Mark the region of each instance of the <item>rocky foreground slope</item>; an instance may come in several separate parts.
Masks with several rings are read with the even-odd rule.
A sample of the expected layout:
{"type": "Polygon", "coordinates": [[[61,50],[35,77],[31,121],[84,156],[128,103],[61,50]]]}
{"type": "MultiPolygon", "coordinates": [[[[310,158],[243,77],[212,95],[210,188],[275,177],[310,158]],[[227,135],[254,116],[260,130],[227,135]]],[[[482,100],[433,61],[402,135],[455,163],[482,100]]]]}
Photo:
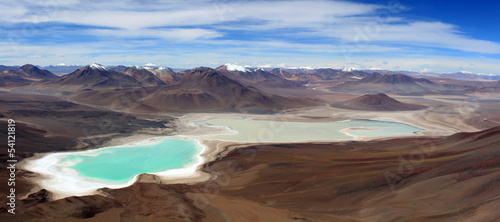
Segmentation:
{"type": "MultiPolygon", "coordinates": [[[[103,189],[104,196],[98,195],[68,198],[52,201],[47,191],[40,191],[19,202],[19,215],[15,218],[26,219],[42,218],[48,221],[65,220],[77,221],[84,218],[88,221],[112,220],[131,221],[322,221],[458,221],[493,221],[500,217],[500,147],[500,127],[473,133],[459,133],[448,137],[436,138],[403,138],[378,141],[256,145],[244,147],[229,147],[227,155],[205,165],[203,170],[213,174],[214,178],[206,182],[189,185],[166,185],[157,179],[147,183],[141,182],[123,189],[103,189]]],[[[9,220],[4,212],[0,218],[9,220]]]]}

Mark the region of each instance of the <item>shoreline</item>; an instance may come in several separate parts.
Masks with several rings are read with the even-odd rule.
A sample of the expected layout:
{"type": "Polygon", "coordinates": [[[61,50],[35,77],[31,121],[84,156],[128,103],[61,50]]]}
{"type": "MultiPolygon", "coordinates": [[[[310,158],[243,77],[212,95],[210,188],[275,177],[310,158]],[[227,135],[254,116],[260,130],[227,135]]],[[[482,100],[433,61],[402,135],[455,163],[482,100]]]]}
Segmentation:
{"type": "Polygon", "coordinates": [[[20,163],[20,168],[38,174],[30,180],[35,184],[36,187],[46,189],[52,193],[52,199],[55,200],[71,196],[78,196],[98,194],[101,188],[120,188],[127,187],[135,183],[140,182],[144,175],[151,174],[159,177],[163,180],[176,180],[187,181],[192,180],[198,182],[210,177],[198,169],[206,162],[204,155],[208,149],[201,141],[179,136],[168,136],[160,137],[156,136],[145,140],[133,141],[135,142],[111,146],[107,146],[99,148],[79,151],[57,152],[39,154],[24,160],[20,163]],[[163,171],[137,174],[126,182],[117,182],[105,181],[81,176],[78,171],[71,168],[74,164],[63,162],[62,164],[60,161],[70,155],[83,155],[92,153],[101,150],[116,148],[121,148],[136,145],[149,145],[161,142],[166,139],[176,139],[189,140],[194,142],[200,147],[200,151],[195,155],[196,161],[184,167],[176,169],[171,169],[163,171]]]}
{"type": "MultiPolygon", "coordinates": [[[[365,119],[383,121],[389,121],[402,123],[422,129],[422,131],[409,135],[382,136],[378,137],[353,135],[349,133],[353,128],[339,130],[353,139],[341,140],[318,140],[287,142],[286,143],[338,142],[355,140],[360,141],[379,139],[388,139],[405,137],[438,136],[450,135],[457,132],[452,128],[443,124],[435,124],[434,122],[418,118],[424,112],[416,111],[389,116],[385,113],[368,113],[364,112],[346,113],[333,112],[334,115],[327,115],[332,114],[331,109],[317,109],[320,118],[309,118],[312,110],[308,110],[304,113],[299,110],[285,113],[270,115],[256,115],[235,113],[225,114],[189,113],[176,119],[177,127],[173,136],[162,136],[146,134],[136,134],[131,136],[115,138],[107,142],[100,148],[80,151],[58,152],[39,154],[23,160],[19,168],[33,172],[38,175],[30,180],[38,187],[49,190],[52,194],[54,199],[60,199],[65,197],[95,194],[101,194],[100,189],[105,187],[110,188],[120,188],[129,186],[135,183],[143,182],[177,184],[182,183],[191,184],[205,181],[213,177],[209,172],[204,172],[202,168],[205,164],[225,155],[232,150],[251,144],[260,144],[256,142],[242,142],[208,139],[202,137],[222,133],[229,134],[234,133],[224,127],[213,127],[201,126],[197,122],[211,118],[223,117],[228,118],[250,118],[256,120],[290,121],[305,122],[344,121],[356,119],[365,119]],[[187,167],[152,173],[145,173],[136,175],[126,183],[108,183],[104,181],[82,177],[76,172],[65,171],[55,175],[51,175],[50,167],[58,162],[62,157],[76,153],[95,152],[96,150],[128,146],[136,144],[151,144],[168,138],[173,139],[187,139],[195,142],[203,149],[196,155],[197,161],[187,167]],[[87,183],[79,189],[70,189],[74,186],[68,184],[77,184],[82,182],[87,183]],[[68,180],[68,176],[73,177],[68,180]]],[[[285,142],[260,142],[267,144],[285,142]]]]}

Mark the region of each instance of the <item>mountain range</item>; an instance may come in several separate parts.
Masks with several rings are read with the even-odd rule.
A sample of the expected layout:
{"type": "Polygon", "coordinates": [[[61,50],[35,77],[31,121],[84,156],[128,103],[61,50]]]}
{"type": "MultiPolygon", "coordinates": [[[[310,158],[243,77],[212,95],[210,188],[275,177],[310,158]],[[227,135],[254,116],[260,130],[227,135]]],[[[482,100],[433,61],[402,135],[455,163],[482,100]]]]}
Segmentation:
{"type": "Polygon", "coordinates": [[[233,79],[245,85],[251,86],[262,89],[269,88],[276,88],[274,87],[283,88],[297,88],[302,87],[302,84],[286,79],[279,75],[270,72],[261,68],[251,69],[247,69],[243,67],[229,64],[224,65],[219,67],[216,70],[221,73],[228,77],[233,79]]]}
{"type": "Polygon", "coordinates": [[[77,70],[69,74],[63,76],[51,81],[38,84],[36,84],[39,89],[67,91],[96,89],[115,88],[122,88],[137,87],[141,86],[141,83],[132,77],[112,70],[107,67],[97,64],[91,64],[77,70]]]}
{"type": "MultiPolygon", "coordinates": [[[[226,64],[214,69],[203,67],[177,72],[165,67],[114,66],[108,67],[97,64],[91,64],[59,77],[48,71],[29,64],[16,69],[10,69],[0,72],[0,86],[5,88],[20,87],[20,90],[36,90],[57,94],[64,93],[82,101],[102,105],[125,108],[131,106],[130,102],[115,102],[120,98],[127,97],[134,98],[132,103],[143,110],[186,111],[215,110],[241,110],[254,109],[258,112],[287,108],[317,105],[321,103],[302,96],[325,93],[344,93],[367,94],[388,93],[402,95],[446,94],[462,94],[472,91],[500,91],[500,84],[495,82],[467,81],[465,86],[463,80],[430,80],[423,78],[417,78],[399,73],[370,73],[358,70],[322,69],[248,69],[241,66],[226,64]],[[309,84],[322,84],[320,90],[306,86],[309,84]]],[[[389,106],[396,110],[409,110],[418,108],[408,104],[402,104],[380,94],[334,104],[332,106],[355,109],[376,110],[390,110],[389,106]]]]}
{"type": "Polygon", "coordinates": [[[346,92],[369,93],[384,93],[407,94],[413,94],[417,95],[421,94],[438,93],[442,93],[447,90],[445,87],[423,78],[415,78],[402,74],[396,74],[386,73],[384,74],[374,73],[356,81],[350,81],[331,87],[331,91],[336,92],[346,92]]]}
{"type": "Polygon", "coordinates": [[[72,98],[76,100],[101,105],[115,104],[114,108],[125,109],[134,109],[144,111],[150,110],[175,112],[190,111],[215,110],[253,112],[261,113],[280,110],[290,108],[319,105],[319,102],[309,99],[290,96],[282,96],[264,92],[256,88],[250,86],[246,86],[228,77],[216,70],[209,68],[201,67],[186,72],[186,76],[174,84],[144,88],[102,89],[81,92],[72,98]],[[125,98],[129,99],[133,97],[134,103],[120,103],[125,98]]]}

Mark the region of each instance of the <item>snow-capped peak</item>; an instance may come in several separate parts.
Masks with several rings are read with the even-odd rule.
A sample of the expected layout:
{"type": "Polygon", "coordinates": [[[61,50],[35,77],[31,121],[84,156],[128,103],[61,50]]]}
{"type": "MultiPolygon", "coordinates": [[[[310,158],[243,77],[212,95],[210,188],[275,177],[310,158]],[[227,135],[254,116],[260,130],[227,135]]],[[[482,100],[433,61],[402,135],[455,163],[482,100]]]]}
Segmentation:
{"type": "Polygon", "coordinates": [[[304,70],[311,70],[316,69],[310,66],[306,66],[304,67],[287,67],[287,69],[291,69],[304,70]]]}
{"type": "Polygon", "coordinates": [[[466,74],[473,74],[471,72],[467,71],[460,71],[461,73],[466,74]]]}
{"type": "Polygon", "coordinates": [[[479,73],[476,75],[487,76],[494,76],[496,75],[491,73],[489,74],[483,73],[479,73]]]}
{"type": "Polygon", "coordinates": [[[94,63],[88,66],[93,69],[105,70],[107,70],[109,69],[105,66],[100,64],[94,63]]]}
{"type": "Polygon", "coordinates": [[[235,65],[228,63],[226,63],[225,66],[228,71],[233,71],[248,72],[248,70],[242,66],[235,65]]]}
{"type": "Polygon", "coordinates": [[[348,68],[343,68],[342,71],[347,72],[349,72],[359,70],[358,68],[354,67],[346,67],[348,68]]]}
{"type": "Polygon", "coordinates": [[[159,69],[157,70],[165,70],[169,68],[162,66],[161,66],[157,68],[159,69]]]}

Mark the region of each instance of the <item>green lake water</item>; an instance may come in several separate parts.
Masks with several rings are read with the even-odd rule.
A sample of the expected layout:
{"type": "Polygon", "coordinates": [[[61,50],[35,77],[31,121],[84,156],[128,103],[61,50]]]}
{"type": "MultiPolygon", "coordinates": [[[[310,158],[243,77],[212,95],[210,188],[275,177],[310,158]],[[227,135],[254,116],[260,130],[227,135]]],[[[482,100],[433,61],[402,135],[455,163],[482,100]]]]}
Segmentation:
{"type": "Polygon", "coordinates": [[[133,178],[136,174],[159,172],[174,169],[180,169],[197,161],[197,156],[203,149],[195,142],[190,140],[174,139],[165,139],[153,144],[122,147],[105,148],[83,153],[79,155],[69,155],[61,160],[62,163],[77,163],[69,168],[77,170],[81,176],[111,182],[126,182],[133,178]]]}

